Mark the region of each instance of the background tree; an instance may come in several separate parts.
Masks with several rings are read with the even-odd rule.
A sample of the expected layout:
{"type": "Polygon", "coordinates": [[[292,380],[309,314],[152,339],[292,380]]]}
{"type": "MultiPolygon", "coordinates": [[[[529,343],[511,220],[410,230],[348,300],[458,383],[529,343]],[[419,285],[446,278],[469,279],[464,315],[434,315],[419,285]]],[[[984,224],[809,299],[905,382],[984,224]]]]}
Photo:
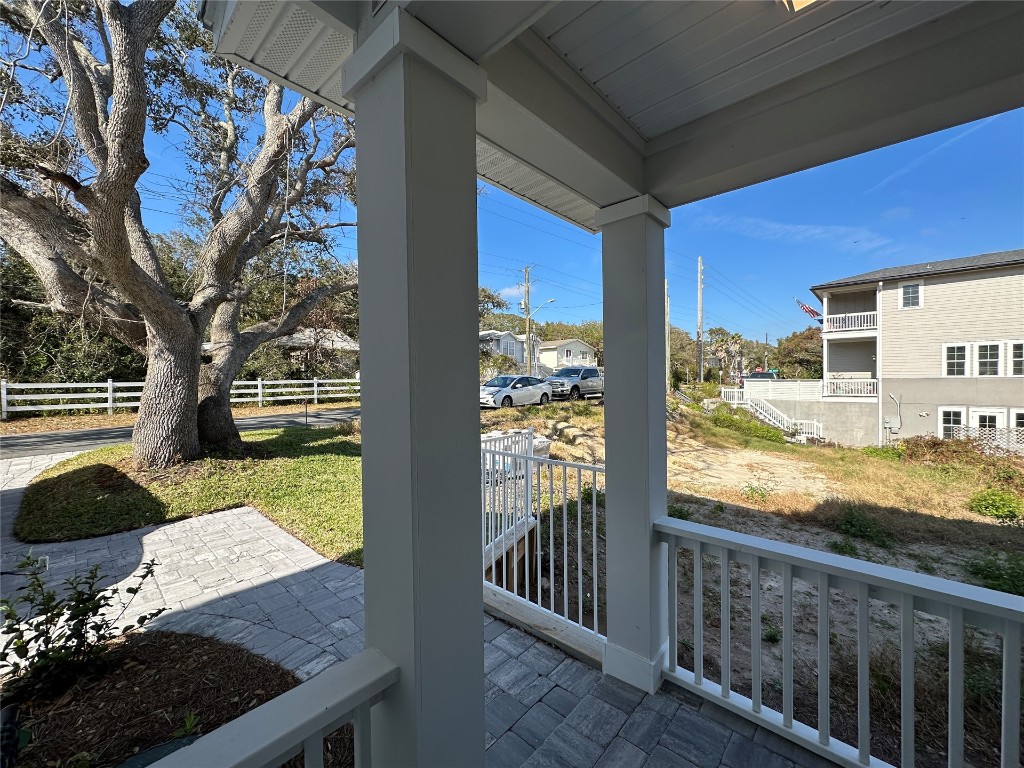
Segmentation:
{"type": "Polygon", "coordinates": [[[821,331],[820,326],[811,326],[779,340],[777,350],[777,360],[783,378],[817,379],[822,378],[823,365],[821,331]]]}
{"type": "Polygon", "coordinates": [[[0,8],[5,63],[0,82],[0,207],[6,223],[0,237],[16,247],[41,284],[49,310],[74,316],[146,355],[146,382],[133,438],[135,461],[142,466],[164,466],[201,455],[200,436],[207,445],[238,444],[226,390],[246,358],[262,343],[293,331],[322,299],[353,289],[351,271],[326,275],[305,295],[284,300],[276,316],[244,326],[244,308],[258,290],[254,277],[270,274],[265,256],[270,248],[278,252],[285,287],[295,253],[330,255],[330,231],[348,224],[331,218],[335,203],[354,192],[353,125],[309,99],[292,97],[281,88],[211,55],[208,37],[196,21],[194,8],[164,0],[124,4],[111,0],[55,3],[42,0],[15,0],[0,8]],[[143,216],[141,180],[149,165],[145,142],[152,133],[168,135],[181,148],[195,180],[187,195],[196,254],[184,263],[185,281],[167,272],[143,216]],[[203,360],[200,347],[208,334],[214,351],[203,360]]]}
{"type": "Polygon", "coordinates": [[[699,373],[696,369],[697,347],[696,342],[687,331],[671,326],[669,339],[670,371],[673,387],[678,387],[680,383],[685,382],[689,370],[691,382],[700,379],[699,373]]]}
{"type": "Polygon", "coordinates": [[[509,308],[508,302],[495,292],[481,285],[478,290],[479,296],[478,307],[479,305],[479,318],[481,325],[489,321],[492,316],[499,312],[503,312],[509,308]]]}
{"type": "Polygon", "coordinates": [[[732,371],[743,343],[743,338],[737,333],[729,331],[722,327],[714,327],[707,332],[708,348],[719,359],[721,368],[727,376],[732,371]]]}

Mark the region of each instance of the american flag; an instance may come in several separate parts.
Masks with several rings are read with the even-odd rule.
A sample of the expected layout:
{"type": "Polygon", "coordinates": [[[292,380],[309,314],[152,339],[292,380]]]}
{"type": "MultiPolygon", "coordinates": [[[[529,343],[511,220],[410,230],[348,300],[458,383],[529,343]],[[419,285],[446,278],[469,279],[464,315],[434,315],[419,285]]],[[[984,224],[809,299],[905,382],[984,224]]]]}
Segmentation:
{"type": "Polygon", "coordinates": [[[821,313],[812,307],[807,305],[799,300],[794,298],[797,304],[800,308],[802,310],[812,318],[821,322],[821,313]]]}

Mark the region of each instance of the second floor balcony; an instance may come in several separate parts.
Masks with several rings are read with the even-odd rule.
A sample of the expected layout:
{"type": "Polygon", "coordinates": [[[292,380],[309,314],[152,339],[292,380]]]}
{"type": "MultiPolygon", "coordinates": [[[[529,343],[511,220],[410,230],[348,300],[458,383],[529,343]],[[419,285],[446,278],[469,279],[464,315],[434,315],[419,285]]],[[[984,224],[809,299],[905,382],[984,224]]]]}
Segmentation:
{"type": "Polygon", "coordinates": [[[823,326],[823,332],[827,333],[834,332],[844,332],[877,330],[878,324],[878,315],[877,311],[860,312],[839,314],[828,314],[824,317],[823,326]]]}

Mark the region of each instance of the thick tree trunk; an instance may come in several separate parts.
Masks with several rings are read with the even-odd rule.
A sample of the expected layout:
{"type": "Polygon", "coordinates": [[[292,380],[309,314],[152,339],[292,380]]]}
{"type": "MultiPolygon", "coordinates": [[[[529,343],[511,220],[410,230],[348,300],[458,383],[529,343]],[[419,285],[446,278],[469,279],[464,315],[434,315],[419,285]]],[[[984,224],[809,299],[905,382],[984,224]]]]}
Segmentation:
{"type": "Polygon", "coordinates": [[[246,358],[236,354],[231,354],[222,359],[216,357],[213,361],[203,364],[199,373],[198,434],[203,450],[228,451],[239,450],[242,446],[241,438],[233,419],[230,404],[230,389],[246,358]]]}
{"type": "Polygon", "coordinates": [[[160,468],[199,458],[202,454],[197,430],[197,398],[200,346],[197,334],[191,327],[173,332],[161,331],[149,325],[148,334],[147,373],[136,425],[133,434],[133,451],[136,465],[145,468],[160,468]]]}

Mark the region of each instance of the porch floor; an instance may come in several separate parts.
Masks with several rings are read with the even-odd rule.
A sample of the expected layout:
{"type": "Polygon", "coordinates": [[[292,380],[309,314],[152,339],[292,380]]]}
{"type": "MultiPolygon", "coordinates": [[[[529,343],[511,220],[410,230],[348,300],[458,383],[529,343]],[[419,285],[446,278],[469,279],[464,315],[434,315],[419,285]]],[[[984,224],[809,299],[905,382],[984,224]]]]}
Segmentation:
{"type": "MultiPolygon", "coordinates": [[[[33,546],[33,555],[50,557],[49,582],[55,583],[98,562],[113,582],[124,580],[146,559],[157,559],[154,590],[144,589],[126,619],[131,621],[135,613],[161,606],[170,608],[153,627],[204,634],[236,643],[282,664],[304,679],[363,650],[363,571],[324,559],[252,509],[238,509],[89,540],[33,546]]],[[[709,702],[667,683],[654,697],[618,681],[517,628],[484,613],[485,713],[486,766],[591,767],[674,766],[709,768],[818,768],[834,764],[709,702]]],[[[34,475],[73,453],[0,460],[3,518],[0,552],[6,566],[30,548],[13,537],[13,518],[25,486],[34,475]]],[[[6,578],[3,591],[10,594],[17,580],[6,578]]]]}

